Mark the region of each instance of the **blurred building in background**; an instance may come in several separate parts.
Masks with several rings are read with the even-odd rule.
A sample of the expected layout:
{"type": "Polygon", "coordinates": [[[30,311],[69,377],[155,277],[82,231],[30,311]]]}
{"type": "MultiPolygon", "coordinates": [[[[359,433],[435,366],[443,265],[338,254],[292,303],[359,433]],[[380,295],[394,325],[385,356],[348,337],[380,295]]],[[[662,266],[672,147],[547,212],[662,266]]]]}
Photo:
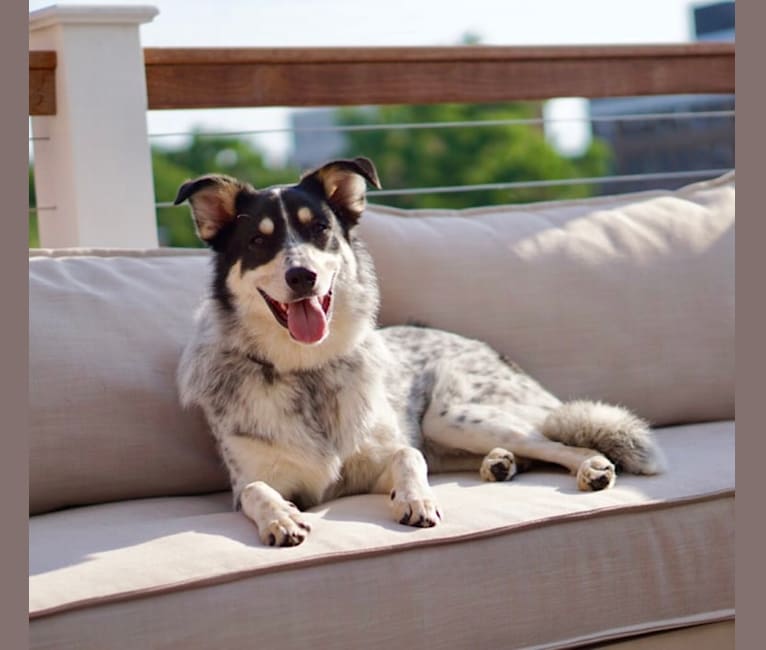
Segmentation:
{"type": "MultiPolygon", "coordinates": [[[[617,175],[734,168],[734,116],[726,117],[699,117],[628,121],[592,121],[592,134],[606,141],[613,150],[613,166],[610,173],[617,175]]],[[[673,95],[661,96],[617,98],[591,100],[590,105],[591,119],[627,115],[735,110],[735,95],[673,95]]],[[[720,2],[694,8],[693,16],[696,39],[710,41],[735,41],[735,2],[720,2]]],[[[629,182],[601,186],[600,193],[626,192],[655,188],[675,189],[691,182],[689,178],[668,179],[629,182]]]]}
{"type": "Polygon", "coordinates": [[[712,4],[696,7],[694,13],[695,33],[697,40],[718,41],[735,41],[735,1],[725,1],[712,4]]]}

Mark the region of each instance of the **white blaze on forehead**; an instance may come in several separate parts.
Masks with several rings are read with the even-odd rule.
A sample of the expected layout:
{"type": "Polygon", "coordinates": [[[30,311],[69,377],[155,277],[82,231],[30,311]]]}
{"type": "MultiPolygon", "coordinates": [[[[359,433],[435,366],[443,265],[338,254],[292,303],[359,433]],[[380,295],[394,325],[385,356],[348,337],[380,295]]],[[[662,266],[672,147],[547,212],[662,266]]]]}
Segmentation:
{"type": "Polygon", "coordinates": [[[266,217],[261,220],[259,224],[259,231],[265,235],[269,235],[273,233],[275,227],[274,223],[270,218],[266,217]]]}
{"type": "Polygon", "coordinates": [[[309,208],[304,206],[304,207],[299,208],[297,212],[297,216],[300,222],[304,224],[308,223],[312,220],[313,216],[312,212],[309,208]]]}

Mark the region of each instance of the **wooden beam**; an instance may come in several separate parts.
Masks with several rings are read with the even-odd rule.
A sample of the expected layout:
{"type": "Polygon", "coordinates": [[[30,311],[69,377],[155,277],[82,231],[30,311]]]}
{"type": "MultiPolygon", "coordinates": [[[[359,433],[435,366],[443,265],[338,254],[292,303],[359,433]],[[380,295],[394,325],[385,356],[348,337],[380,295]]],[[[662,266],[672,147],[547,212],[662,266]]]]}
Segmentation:
{"type": "MultiPolygon", "coordinates": [[[[677,45],[617,46],[500,47],[493,46],[385,48],[244,48],[226,49],[148,48],[144,50],[149,109],[215,108],[265,106],[327,106],[377,104],[409,104],[449,102],[494,102],[544,99],[569,96],[598,97],[688,93],[734,93],[734,43],[696,43],[677,45]]],[[[53,115],[56,110],[55,84],[56,52],[29,52],[29,115],[53,115]]]]}
{"type": "Polygon", "coordinates": [[[734,93],[734,43],[698,43],[676,45],[618,46],[498,47],[491,46],[386,48],[253,48],[219,49],[150,48],[144,49],[149,109],[248,107],[253,106],[324,106],[376,104],[418,104],[446,102],[494,102],[544,99],[569,96],[598,97],[687,93],[734,93]]]}
{"type": "Polygon", "coordinates": [[[29,116],[55,115],[56,111],[55,74],[57,62],[56,52],[51,51],[29,51],[29,116]]]}

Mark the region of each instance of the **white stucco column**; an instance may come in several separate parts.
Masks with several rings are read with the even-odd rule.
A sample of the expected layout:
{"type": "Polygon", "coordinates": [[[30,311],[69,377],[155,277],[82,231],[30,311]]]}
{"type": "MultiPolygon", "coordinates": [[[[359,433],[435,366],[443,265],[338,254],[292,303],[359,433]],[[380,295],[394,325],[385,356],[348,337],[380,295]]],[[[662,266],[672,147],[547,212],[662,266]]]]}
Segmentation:
{"type": "Polygon", "coordinates": [[[29,13],[29,50],[55,50],[57,54],[56,85],[56,115],[32,118],[33,137],[45,139],[33,142],[37,200],[40,238],[42,247],[157,247],[158,243],[150,149],[147,137],[147,94],[139,25],[150,21],[159,13],[156,8],[148,6],[53,6],[29,13]]]}

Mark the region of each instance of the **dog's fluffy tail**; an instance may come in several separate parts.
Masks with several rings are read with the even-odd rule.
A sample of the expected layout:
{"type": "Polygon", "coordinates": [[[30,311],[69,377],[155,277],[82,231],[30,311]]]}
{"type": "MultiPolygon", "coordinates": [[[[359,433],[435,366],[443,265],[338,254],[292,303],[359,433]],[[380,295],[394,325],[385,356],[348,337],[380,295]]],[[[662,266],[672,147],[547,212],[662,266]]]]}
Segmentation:
{"type": "Polygon", "coordinates": [[[667,468],[664,456],[653,439],[648,423],[634,415],[624,408],[598,402],[584,401],[571,401],[563,404],[547,416],[541,428],[541,433],[550,439],[569,445],[594,449],[603,454],[624,471],[636,474],[659,474],[667,468]]]}

